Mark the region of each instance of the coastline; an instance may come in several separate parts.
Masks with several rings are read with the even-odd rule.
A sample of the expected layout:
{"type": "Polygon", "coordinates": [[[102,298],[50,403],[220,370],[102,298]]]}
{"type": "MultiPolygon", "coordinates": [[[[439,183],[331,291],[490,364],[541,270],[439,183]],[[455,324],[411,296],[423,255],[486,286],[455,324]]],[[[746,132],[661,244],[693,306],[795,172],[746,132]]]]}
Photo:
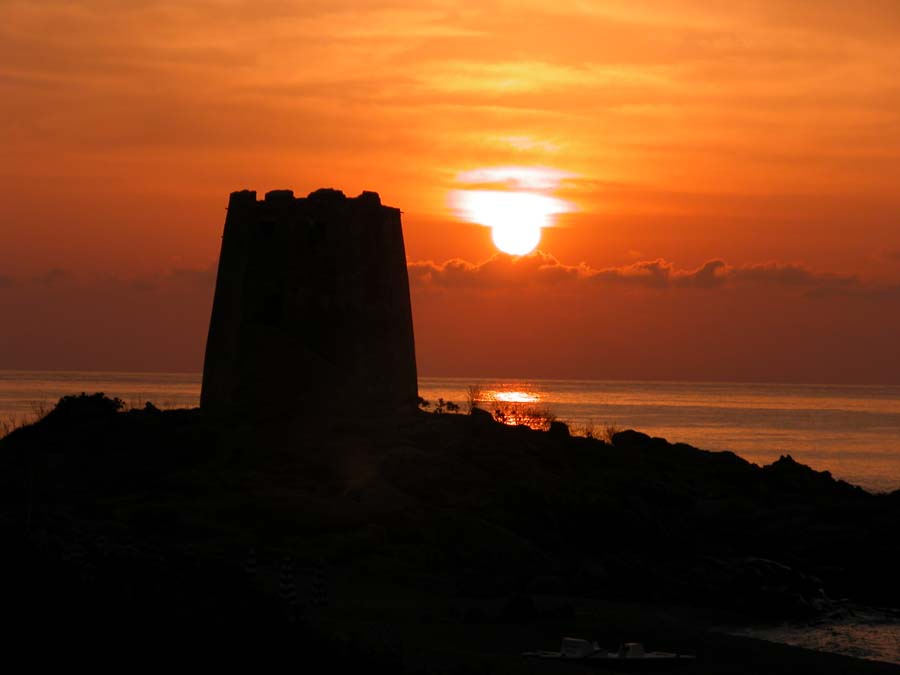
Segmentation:
{"type": "MultiPolygon", "coordinates": [[[[418,383],[421,395],[434,403],[439,397],[464,404],[466,388],[473,384],[500,391],[520,391],[539,398],[539,404],[569,424],[573,434],[582,435],[591,427],[598,436],[606,426],[641,429],[647,433],[713,451],[731,451],[762,467],[788,454],[800,462],[876,492],[888,492],[900,488],[900,388],[718,383],[590,381],[421,377],[418,383]]],[[[200,373],[153,373],[0,371],[0,423],[34,419],[34,408],[51,409],[61,395],[98,390],[123,399],[128,406],[140,408],[149,400],[162,409],[197,406],[199,399],[200,373]]]]}

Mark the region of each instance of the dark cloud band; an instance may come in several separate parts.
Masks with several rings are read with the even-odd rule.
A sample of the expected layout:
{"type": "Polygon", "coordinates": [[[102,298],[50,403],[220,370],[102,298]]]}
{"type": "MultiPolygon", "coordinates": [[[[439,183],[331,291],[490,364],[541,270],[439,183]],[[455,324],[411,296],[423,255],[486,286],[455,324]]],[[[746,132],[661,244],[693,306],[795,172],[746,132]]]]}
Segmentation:
{"type": "Polygon", "coordinates": [[[692,288],[707,289],[742,286],[771,286],[817,293],[843,291],[875,291],[883,293],[885,288],[864,282],[856,276],[815,272],[801,265],[775,262],[732,267],[720,259],[713,259],[694,269],[679,269],[672,263],[663,259],[641,261],[618,267],[594,268],[584,264],[566,265],[547,253],[537,252],[520,258],[498,254],[478,264],[456,258],[442,263],[427,261],[409,263],[410,280],[414,286],[436,288],[486,290],[533,286],[552,286],[564,284],[598,285],[655,289],[678,288],[692,288]]]}

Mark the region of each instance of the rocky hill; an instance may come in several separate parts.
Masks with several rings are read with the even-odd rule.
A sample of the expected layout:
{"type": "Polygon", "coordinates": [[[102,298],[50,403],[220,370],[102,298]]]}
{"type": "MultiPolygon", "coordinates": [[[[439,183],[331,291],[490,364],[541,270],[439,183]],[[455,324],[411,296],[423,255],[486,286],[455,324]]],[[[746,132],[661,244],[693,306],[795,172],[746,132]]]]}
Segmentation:
{"type": "MultiPolygon", "coordinates": [[[[171,574],[153,566],[174,559],[240,576],[250,550],[274,579],[276,562],[286,557],[386,579],[438,580],[442,593],[519,598],[535,594],[612,598],[720,607],[762,617],[804,616],[827,610],[832,600],[847,597],[875,605],[900,605],[900,586],[895,581],[900,549],[894,530],[900,514],[900,493],[874,495],[785,458],[761,469],[728,452],[708,452],[628,430],[614,435],[611,444],[569,435],[563,426],[547,432],[498,424],[488,415],[422,414],[388,423],[363,419],[330,423],[216,421],[196,410],[160,411],[152,407],[120,413],[113,401],[98,395],[66,398],[42,421],[0,440],[2,523],[7,539],[42,559],[77,571],[85,564],[99,580],[105,557],[119,555],[121,566],[136,565],[132,585],[144,575],[171,574]]],[[[277,603],[277,593],[264,585],[246,592],[277,603]]]]}

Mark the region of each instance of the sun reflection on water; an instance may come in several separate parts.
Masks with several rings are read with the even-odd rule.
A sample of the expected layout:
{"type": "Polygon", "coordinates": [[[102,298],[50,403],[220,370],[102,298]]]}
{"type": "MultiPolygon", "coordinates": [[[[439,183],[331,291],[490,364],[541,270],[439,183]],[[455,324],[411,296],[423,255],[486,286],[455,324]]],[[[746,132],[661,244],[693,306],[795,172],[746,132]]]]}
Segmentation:
{"type": "Polygon", "coordinates": [[[488,392],[489,396],[489,400],[493,400],[512,403],[532,403],[540,401],[540,396],[536,392],[514,391],[495,391],[493,392],[488,392]]]}
{"type": "Polygon", "coordinates": [[[511,389],[497,387],[479,389],[473,397],[473,403],[478,407],[492,414],[497,421],[510,426],[524,425],[534,429],[547,429],[555,417],[546,405],[541,405],[542,397],[539,391],[519,388],[511,389]]]}

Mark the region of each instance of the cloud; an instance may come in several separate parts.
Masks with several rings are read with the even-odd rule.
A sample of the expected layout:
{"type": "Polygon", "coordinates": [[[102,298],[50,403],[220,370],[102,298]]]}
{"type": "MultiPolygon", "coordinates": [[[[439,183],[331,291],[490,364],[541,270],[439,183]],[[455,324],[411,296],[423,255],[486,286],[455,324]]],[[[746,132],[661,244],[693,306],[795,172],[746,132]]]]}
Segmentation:
{"type": "MultiPolygon", "coordinates": [[[[799,291],[813,297],[832,296],[836,294],[900,297],[900,285],[867,281],[857,276],[814,271],[800,264],[773,262],[734,266],[721,259],[712,259],[695,268],[680,268],[666,259],[643,260],[621,266],[598,268],[582,263],[572,265],[561,262],[552,255],[541,250],[519,257],[498,253],[483,262],[475,263],[457,258],[438,263],[431,261],[408,262],[410,285],[415,290],[432,290],[499,291],[512,289],[595,288],[622,288],[655,290],[676,289],[767,288],[799,291]]],[[[91,279],[78,276],[67,270],[53,269],[34,277],[19,279],[9,276],[0,276],[0,289],[16,288],[63,292],[68,290],[137,293],[166,293],[173,292],[212,294],[216,279],[216,266],[204,268],[175,268],[163,273],[131,278],[112,276],[91,279]]]]}
{"type": "Polygon", "coordinates": [[[431,261],[410,263],[408,267],[412,284],[442,288],[498,289],[514,287],[558,285],[568,283],[591,285],[613,285],[652,288],[683,287],[712,287],[722,284],[721,270],[727,268],[722,260],[711,261],[694,270],[679,270],[665,260],[640,261],[626,266],[597,269],[584,264],[565,265],[549,254],[539,251],[521,258],[498,253],[482,263],[475,264],[455,258],[440,265],[431,261]]]}
{"type": "Polygon", "coordinates": [[[216,276],[216,266],[205,268],[175,268],[163,273],[131,278],[116,276],[97,277],[91,278],[75,274],[69,270],[54,268],[33,276],[20,278],[0,275],[0,290],[15,287],[26,291],[30,289],[34,291],[99,291],[152,292],[166,290],[211,292],[215,284],[216,276]]]}
{"type": "Polygon", "coordinates": [[[656,288],[683,287],[709,288],[722,285],[723,278],[720,272],[728,267],[722,260],[712,260],[694,270],[679,270],[673,264],[662,259],[649,261],[639,261],[626,266],[600,269],[589,269],[585,276],[587,280],[597,283],[602,283],[656,288]]]}
{"type": "Polygon", "coordinates": [[[39,275],[0,278],[0,315],[9,319],[0,332],[0,367],[65,369],[197,371],[202,365],[203,349],[212,301],[215,273],[213,269],[180,268],[165,273],[128,277],[65,271],[53,269],[39,275]]]}
{"type": "Polygon", "coordinates": [[[211,288],[215,285],[217,269],[214,265],[205,269],[187,268],[177,268],[168,273],[164,278],[165,280],[175,284],[186,285],[202,288],[211,288]]]}
{"type": "Polygon", "coordinates": [[[36,277],[32,280],[34,284],[42,286],[55,287],[66,283],[70,281],[72,277],[71,272],[64,269],[54,268],[36,277]]]}
{"type": "MultiPolygon", "coordinates": [[[[696,267],[681,267],[662,258],[607,268],[565,264],[548,254],[540,252],[520,258],[498,255],[477,264],[463,260],[409,262],[419,365],[428,374],[504,373],[532,377],[715,379],[792,379],[796,381],[900,382],[894,346],[900,325],[900,287],[815,271],[798,264],[774,263],[732,266],[718,257],[696,267]]],[[[0,368],[197,371],[202,367],[215,275],[214,268],[181,267],[164,273],[131,277],[89,276],[83,272],[0,278],[0,316],[11,317],[0,331],[0,368]]]]}
{"type": "Polygon", "coordinates": [[[551,287],[566,284],[577,284],[585,287],[598,286],[662,289],[678,288],[711,289],[726,287],[760,287],[765,286],[799,290],[812,294],[824,294],[844,291],[851,292],[883,293],[891,289],[864,282],[858,276],[816,272],[801,265],[775,262],[730,267],[723,259],[713,259],[694,269],[681,269],[665,259],[647,260],[616,267],[594,268],[585,264],[565,265],[548,253],[538,252],[518,258],[499,253],[477,265],[457,258],[440,264],[430,261],[408,263],[410,279],[415,288],[493,290],[520,287],[551,287]]]}
{"type": "Polygon", "coordinates": [[[800,265],[768,263],[752,265],[733,269],[729,272],[736,282],[755,284],[771,284],[787,287],[797,287],[820,290],[825,289],[833,290],[861,288],[864,284],[856,275],[840,275],[828,273],[816,273],[800,265]]]}
{"type": "Polygon", "coordinates": [[[216,275],[216,267],[212,266],[204,269],[192,268],[176,268],[163,274],[124,280],[116,277],[109,277],[109,283],[127,286],[135,290],[148,292],[155,291],[168,287],[206,291],[211,291],[215,285],[216,275]]]}
{"type": "Polygon", "coordinates": [[[453,259],[440,264],[429,261],[408,263],[408,269],[411,283],[442,288],[492,289],[552,284],[576,280],[591,271],[589,267],[563,265],[552,256],[542,252],[536,252],[527,256],[519,257],[497,254],[483,262],[475,264],[459,259],[453,259]]]}

